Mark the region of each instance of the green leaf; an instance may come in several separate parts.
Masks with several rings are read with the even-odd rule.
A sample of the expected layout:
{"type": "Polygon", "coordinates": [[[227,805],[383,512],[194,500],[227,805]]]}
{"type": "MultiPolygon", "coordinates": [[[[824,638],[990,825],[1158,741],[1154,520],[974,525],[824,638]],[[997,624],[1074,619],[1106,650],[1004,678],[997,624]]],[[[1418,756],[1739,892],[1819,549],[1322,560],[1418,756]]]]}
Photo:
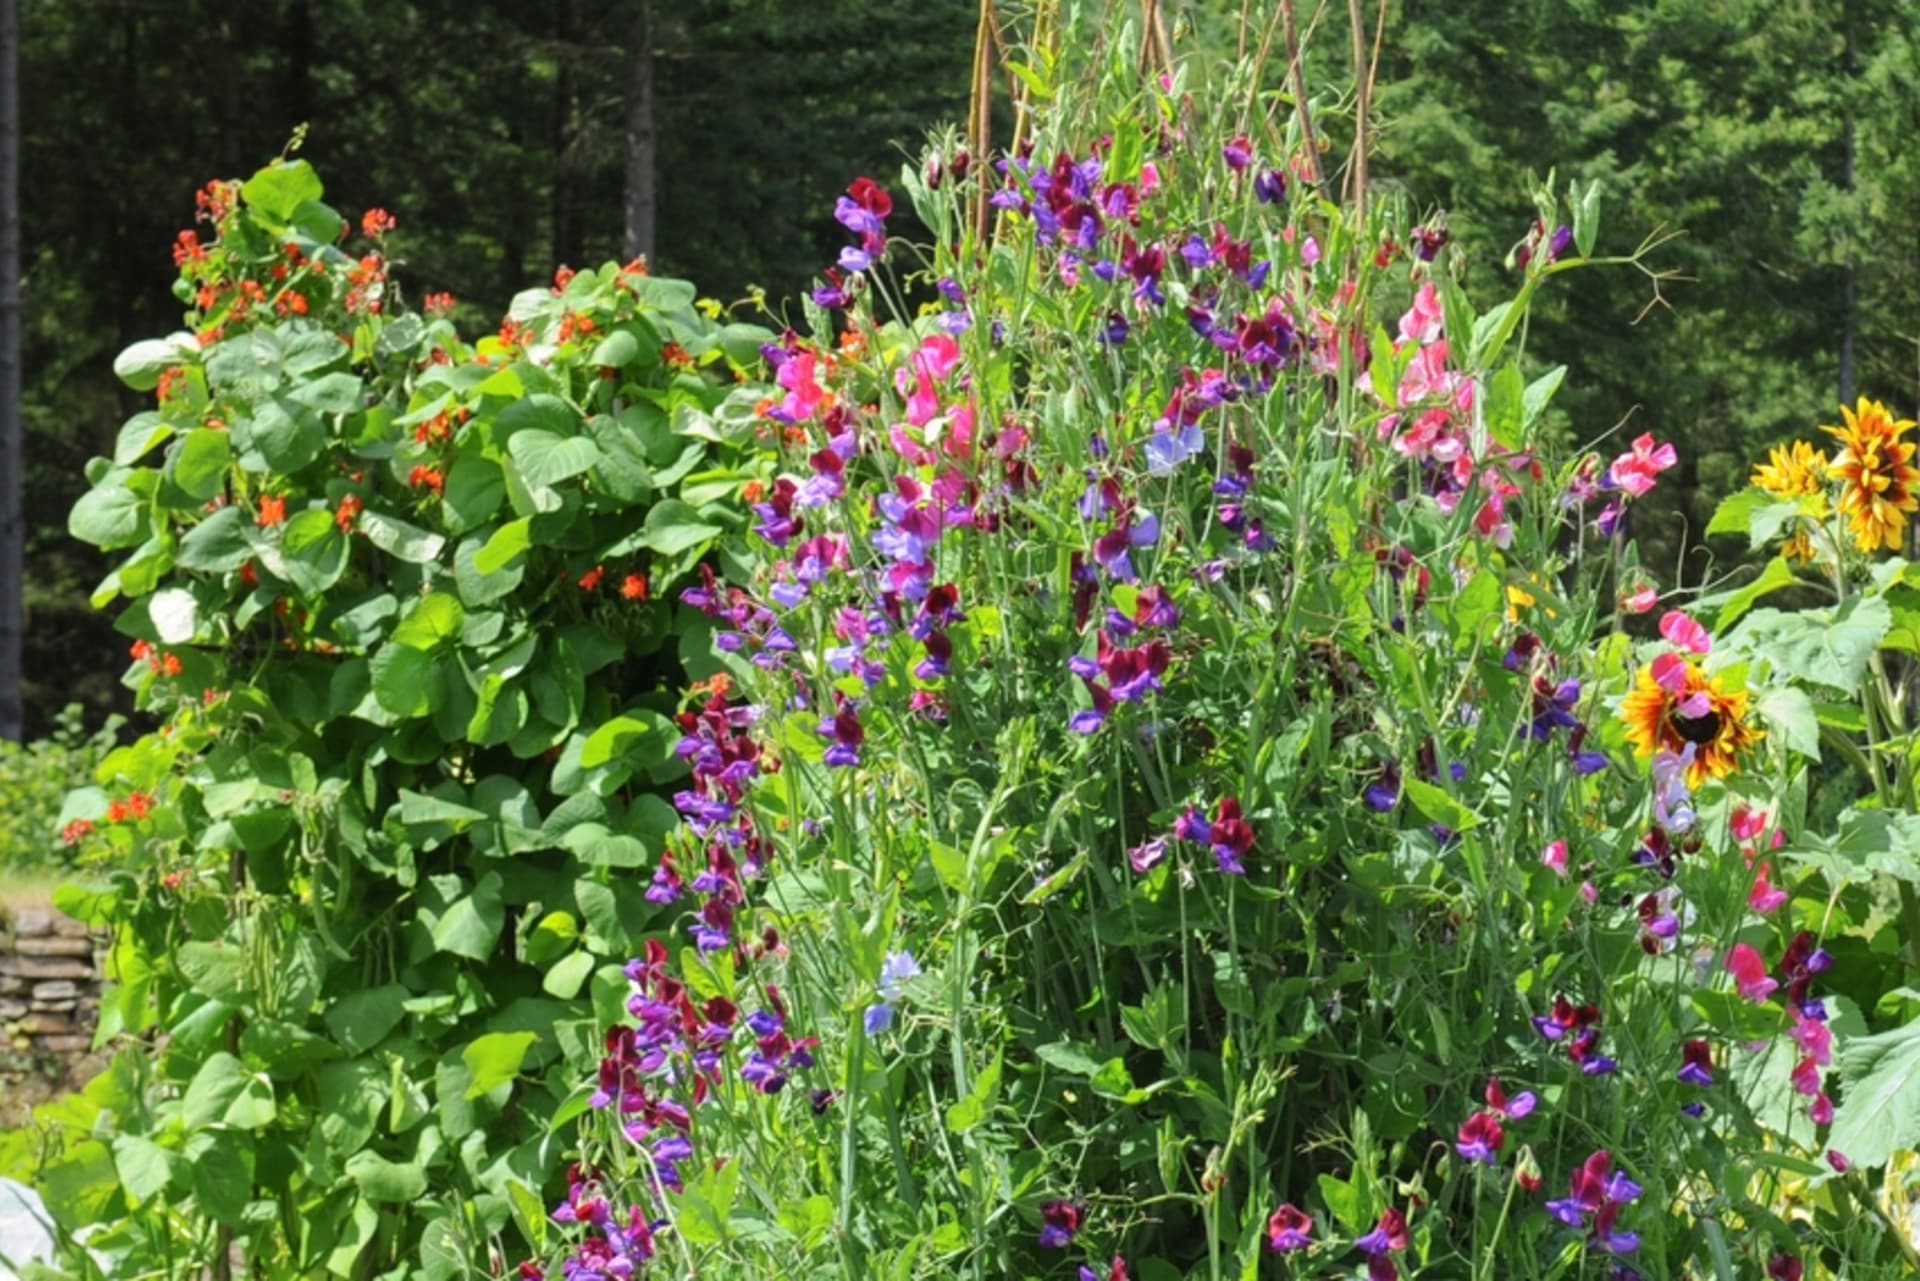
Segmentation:
{"type": "Polygon", "coordinates": [[[651,741],[651,749],[646,754],[646,763],[664,762],[678,736],[672,723],[658,713],[641,710],[613,718],[599,726],[588,738],[579,758],[580,769],[594,769],[615,759],[627,757],[636,747],[651,741]]]}
{"type": "Polygon", "coordinates": [[[1523,419],[1524,382],[1516,362],[1509,361],[1488,381],[1483,416],[1487,429],[1493,440],[1508,450],[1521,449],[1524,428],[1523,419]]]}
{"type": "Polygon", "coordinates": [[[498,940],[505,920],[501,878],[498,873],[489,872],[482,876],[470,894],[454,901],[431,926],[430,933],[436,948],[477,961],[489,958],[498,940]]]}
{"type": "Polygon", "coordinates": [[[198,347],[189,335],[180,334],[166,339],[148,339],[135,342],[119,353],[113,363],[114,374],[135,391],[146,392],[155,390],[162,371],[192,358],[198,347]]]}
{"type": "Polygon", "coordinates": [[[1836,888],[1851,884],[1868,884],[1881,875],[1920,886],[1920,815],[1899,811],[1849,808],[1839,816],[1836,835],[1826,839],[1807,833],[1800,838],[1811,848],[1790,847],[1782,852],[1786,858],[1798,864],[1819,868],[1836,888]]]}
{"type": "Polygon", "coordinates": [[[147,1138],[131,1134],[120,1134],[113,1139],[112,1154],[119,1181],[132,1202],[141,1203],[165,1191],[174,1177],[174,1153],[147,1138]]]}
{"type": "Polygon", "coordinates": [[[654,505],[649,511],[645,522],[642,544],[663,555],[670,556],[677,555],[710,540],[724,531],[720,526],[705,522],[696,510],[678,499],[666,499],[654,505]]]}
{"type": "Polygon", "coordinates": [[[112,460],[115,465],[125,467],[134,465],[156,446],[171,438],[175,432],[173,425],[165,422],[153,411],[144,411],[135,415],[124,424],[117,438],[112,460]]]}
{"type": "Polygon", "coordinates": [[[464,1092],[467,1099],[477,1098],[516,1078],[529,1050],[538,1039],[538,1035],[530,1031],[492,1033],[484,1035],[469,1043],[462,1051],[462,1059],[472,1077],[464,1092]]]}
{"type": "Polygon", "coordinates": [[[365,389],[359,377],[351,373],[341,371],[326,374],[314,380],[297,384],[288,393],[288,399],[317,412],[339,414],[354,412],[364,408],[365,389]]]}
{"type": "Polygon", "coordinates": [[[590,364],[603,368],[622,369],[640,354],[640,342],[630,330],[623,328],[609,333],[595,347],[589,359],[590,364]]]}
{"type": "Polygon", "coordinates": [[[1762,598],[1776,591],[1796,585],[1799,581],[1785,557],[1777,556],[1770,560],[1757,578],[1734,591],[1701,599],[1697,604],[1701,609],[1719,605],[1714,631],[1725,633],[1762,598]]]}
{"type": "Polygon", "coordinates": [[[1919,1020],[1877,1035],[1845,1038],[1839,1049],[1839,1066],[1846,1093],[1836,1113],[1826,1146],[1845,1154],[1855,1167],[1872,1170],[1884,1166],[1896,1150],[1920,1147],[1920,1024],[1919,1020]]]}
{"type": "Polygon", "coordinates": [[[1560,365],[1554,367],[1526,386],[1522,399],[1522,417],[1524,427],[1530,427],[1538,421],[1560,386],[1567,371],[1567,366],[1560,365]]]}
{"type": "Polygon", "coordinates": [[[254,1147],[248,1136],[230,1132],[203,1132],[192,1136],[182,1150],[182,1159],[189,1168],[189,1182],[200,1209],[216,1221],[229,1227],[238,1228],[250,1198],[256,1165],[254,1147]]]}
{"type": "Polygon", "coordinates": [[[1820,758],[1820,729],[1814,704],[1805,692],[1795,687],[1782,687],[1763,691],[1756,701],[1756,708],[1772,729],[1790,749],[1816,761],[1820,758]]]}
{"type": "Polygon", "coordinates": [[[531,546],[531,517],[524,517],[500,526],[474,555],[472,563],[475,570],[483,576],[497,573],[531,546]]]}
{"type": "Polygon", "coordinates": [[[452,593],[436,592],[417,600],[405,617],[395,628],[390,638],[392,643],[424,651],[436,650],[443,642],[458,638],[466,611],[452,593]]]}
{"type": "Polygon", "coordinates": [[[1892,612],[1883,597],[1857,596],[1834,608],[1785,613],[1771,609],[1756,610],[1726,639],[1730,651],[1768,660],[1777,673],[1850,693],[1858,692],[1871,656],[1892,625],[1892,612]]]}
{"type": "Polygon", "coordinates": [[[1602,185],[1596,180],[1591,180],[1574,200],[1573,207],[1575,248],[1583,259],[1591,256],[1599,232],[1602,185]]]}
{"type": "Polygon", "coordinates": [[[557,963],[548,971],[543,980],[543,990],[550,995],[562,1000],[573,1000],[595,967],[596,959],[589,951],[581,950],[572,953],[557,963]]]}
{"type": "Polygon", "coordinates": [[[437,661],[425,651],[400,644],[388,643],[373,654],[370,664],[373,694],[380,707],[398,717],[410,719],[426,715],[431,706],[431,676],[437,661]]]}
{"type": "Polygon", "coordinates": [[[416,564],[427,564],[436,560],[445,546],[445,539],[383,513],[363,510],[359,520],[359,528],[373,545],[403,561],[416,564]]]}
{"type": "Polygon", "coordinates": [[[337,527],[333,513],[323,508],[308,508],[287,520],[280,540],[279,551],[286,579],[297,591],[307,596],[320,596],[341,578],[347,567],[350,549],[347,535],[337,527]]]}
{"type": "Polygon", "coordinates": [[[350,1055],[362,1055],[382,1041],[405,1017],[404,1003],[410,995],[408,989],[398,984],[387,984],[373,989],[346,993],[331,1003],[325,1014],[326,1024],[335,1041],[350,1055]]]}
{"type": "MultiPolygon", "coordinates": [[[[495,422],[495,440],[506,440],[511,451],[511,437],[525,430],[535,430],[562,437],[572,436],[580,426],[580,415],[564,400],[551,394],[539,393],[515,401],[501,410],[495,422]]],[[[479,389],[485,392],[491,389],[484,385],[479,389]]]]}
{"type": "Polygon", "coordinates": [[[112,1152],[99,1140],[88,1139],[68,1146],[62,1159],[42,1168],[36,1180],[36,1187],[55,1222],[70,1231],[109,1219],[120,1184],[112,1152]]]}
{"type": "Polygon", "coordinates": [[[546,914],[528,935],[525,952],[527,963],[534,965],[540,965],[570,949],[578,935],[577,925],[572,915],[566,911],[556,910],[546,914]]]}
{"type": "Polygon", "coordinates": [[[316,459],[325,446],[326,434],[322,422],[312,410],[289,399],[277,397],[257,405],[249,429],[249,440],[271,471],[285,475],[298,471],[316,459]]]}
{"type": "Polygon", "coordinates": [[[74,538],[101,548],[111,550],[136,544],[147,536],[147,500],[121,484],[111,483],[98,486],[82,495],[70,512],[67,530],[74,538]]]}
{"type": "Polygon", "coordinates": [[[396,1164],[369,1150],[356,1153],[345,1165],[345,1171],[370,1201],[405,1204],[413,1202],[425,1194],[428,1184],[426,1172],[418,1164],[396,1164]]]}
{"type": "Polygon", "coordinates": [[[1483,823],[1485,819],[1449,794],[1439,786],[1416,777],[1405,777],[1402,785],[1408,799],[1426,818],[1458,832],[1465,832],[1483,823]]]}
{"type": "Polygon", "coordinates": [[[601,452],[589,437],[583,436],[563,436],[538,428],[517,431],[508,441],[508,449],[528,485],[535,488],[548,487],[588,471],[601,461],[601,452]]]}
{"type": "Polygon", "coordinates": [[[1728,495],[1719,502],[1705,530],[1706,535],[1733,534],[1749,534],[1753,513],[1759,508],[1777,501],[1772,496],[1760,488],[1751,486],[1728,495]]]}
{"type": "Polygon", "coordinates": [[[483,821],[488,817],[481,811],[432,795],[402,788],[399,793],[401,822],[410,825],[441,823],[460,825],[483,821]]]}
{"type": "Polygon", "coordinates": [[[1364,1202],[1358,1187],[1323,1172],[1317,1180],[1321,1200],[1338,1223],[1350,1234],[1361,1233],[1368,1224],[1364,1202]]]}
{"type": "Polygon", "coordinates": [[[1040,1045],[1035,1052],[1042,1061],[1059,1070],[1080,1078],[1091,1078],[1102,1070],[1103,1063],[1085,1048],[1068,1041],[1040,1045]]]}
{"type": "Polygon", "coordinates": [[[193,990],[205,996],[242,1006],[250,1000],[250,984],[246,971],[246,957],[239,948],[227,943],[194,941],[182,945],[177,952],[177,965],[193,990]]]}
{"type": "Polygon", "coordinates": [[[491,522],[505,496],[505,482],[498,464],[490,459],[468,455],[456,460],[446,476],[443,503],[448,531],[453,534],[463,534],[491,522]]]}
{"type": "Polygon", "coordinates": [[[221,491],[231,460],[230,438],[226,431],[207,428],[197,428],[187,433],[171,461],[169,469],[173,483],[195,500],[203,502],[211,499],[221,491]]]}
{"type": "Polygon", "coordinates": [[[248,205],[282,223],[289,221],[299,206],[308,201],[318,201],[324,193],[323,185],[311,165],[304,159],[276,161],[260,169],[242,185],[241,196],[248,205]]]}
{"type": "Polygon", "coordinates": [[[250,1072],[237,1057],[220,1050],[209,1058],[189,1084],[182,1106],[182,1118],[190,1129],[221,1125],[241,1129],[259,1129],[271,1123],[277,1114],[271,1083],[263,1075],[250,1072]]]}
{"type": "Polygon", "coordinates": [[[1003,1058],[997,1053],[993,1062],[975,1076],[968,1095],[947,1109],[944,1122],[949,1132],[959,1134],[967,1133],[990,1115],[996,1099],[1003,1068],[1003,1058]]]}
{"type": "Polygon", "coordinates": [[[213,573],[222,573],[237,569],[252,557],[252,548],[246,540],[244,514],[238,507],[224,506],[191,528],[181,541],[176,556],[176,564],[184,569],[213,573]]]}

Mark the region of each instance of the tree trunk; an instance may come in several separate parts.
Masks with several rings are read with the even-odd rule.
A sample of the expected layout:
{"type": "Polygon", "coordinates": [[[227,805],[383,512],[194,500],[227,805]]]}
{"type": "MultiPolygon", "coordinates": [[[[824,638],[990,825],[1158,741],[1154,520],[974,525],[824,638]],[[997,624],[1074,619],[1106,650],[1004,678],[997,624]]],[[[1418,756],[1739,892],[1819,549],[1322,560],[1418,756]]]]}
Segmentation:
{"type": "MultiPolygon", "coordinates": [[[[1845,258],[1842,269],[1842,329],[1839,357],[1838,388],[1840,403],[1851,408],[1855,399],[1856,284],[1853,230],[1850,226],[1845,258]]],[[[1843,131],[1842,189],[1850,197],[1854,194],[1856,151],[1853,105],[1849,101],[1843,131]]],[[[1848,84],[1852,85],[1857,74],[1857,56],[1853,7],[1848,5],[1846,28],[1846,67],[1848,84]]]]}
{"type": "Polygon", "coordinates": [[[551,244],[553,265],[574,265],[580,257],[576,229],[576,200],[573,149],[576,127],[576,97],[574,63],[575,14],[572,0],[560,0],[553,7],[558,68],[554,90],[552,147],[553,151],[553,181],[551,193],[551,244]]]}
{"type": "Polygon", "coordinates": [[[288,106],[285,122],[289,129],[312,124],[313,111],[312,70],[314,58],[315,35],[310,0],[293,0],[288,12],[288,23],[283,47],[287,58],[287,73],[284,87],[288,106]]]}
{"type": "Polygon", "coordinates": [[[0,0],[0,738],[19,742],[24,734],[22,659],[25,633],[23,431],[21,412],[21,318],[20,261],[18,65],[19,30],[16,0],[0,0]]]}
{"type": "Polygon", "coordinates": [[[654,100],[654,74],[650,6],[652,0],[636,0],[636,15],[631,41],[625,137],[626,159],[624,247],[628,258],[644,255],[650,260],[654,252],[656,209],[656,142],[654,100]]]}

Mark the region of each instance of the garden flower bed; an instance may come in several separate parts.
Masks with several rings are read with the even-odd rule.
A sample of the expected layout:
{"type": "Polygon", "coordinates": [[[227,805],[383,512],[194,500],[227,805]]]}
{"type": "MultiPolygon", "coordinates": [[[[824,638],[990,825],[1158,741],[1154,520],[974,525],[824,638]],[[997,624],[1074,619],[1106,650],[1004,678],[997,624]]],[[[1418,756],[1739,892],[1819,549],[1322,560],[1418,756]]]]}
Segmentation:
{"type": "Polygon", "coordinates": [[[56,1116],[37,1174],[60,1226],[129,1274],[194,1275],[238,1255],[256,1276],[791,1277],[1897,1277],[1920,1267],[1906,1185],[1920,1133],[1920,831],[1908,717],[1920,576],[1900,554],[1916,499],[1911,424],[1864,398],[1829,435],[1778,450],[1712,524],[1776,556],[1714,593],[1665,589],[1632,540],[1635,507],[1680,458],[1666,425],[1623,441],[1554,417],[1565,370],[1526,348],[1528,305],[1563,272],[1642,262],[1603,252],[1598,190],[1547,184],[1512,256],[1514,298],[1485,306],[1457,285],[1446,233],[1386,199],[1345,200],[1309,132],[1317,105],[1255,91],[1287,76],[1258,56],[1222,71],[1070,27],[1036,34],[1011,147],[944,134],[894,180],[855,179],[833,212],[849,242],[786,327],[743,325],[637,262],[560,275],[476,343],[399,296],[385,255],[405,224],[369,210],[352,254],[310,168],[288,160],[201,193],[207,224],[176,248],[192,329],[124,355],[122,374],[156,394],[73,514],[75,535],[130,554],[100,592],[135,645],[130,678],[165,729],[111,756],[62,818],[121,870],[59,901],[117,934],[103,1032],[128,1048],[56,1116]]]}

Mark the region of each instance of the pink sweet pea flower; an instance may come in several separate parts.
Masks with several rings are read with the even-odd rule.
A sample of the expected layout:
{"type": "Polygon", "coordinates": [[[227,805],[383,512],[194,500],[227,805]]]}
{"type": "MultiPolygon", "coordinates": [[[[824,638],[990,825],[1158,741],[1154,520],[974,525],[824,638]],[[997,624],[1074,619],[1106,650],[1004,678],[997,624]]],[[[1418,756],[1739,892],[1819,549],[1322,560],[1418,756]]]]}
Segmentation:
{"type": "Polygon", "coordinates": [[[1658,473],[1676,465],[1678,460],[1676,448],[1669,442],[1655,446],[1652,433],[1644,433],[1632,442],[1631,450],[1615,459],[1609,470],[1609,479],[1614,486],[1635,497],[1643,496],[1653,488],[1658,473]]]}
{"type": "Polygon", "coordinates": [[[1779,986],[1777,981],[1768,975],[1764,962],[1757,951],[1749,944],[1739,942],[1731,949],[1724,967],[1734,977],[1740,996],[1757,1003],[1765,1001],[1779,986]]]}
{"type": "Polygon", "coordinates": [[[1786,903],[1789,896],[1785,891],[1772,887],[1770,880],[1770,863],[1761,863],[1748,897],[1748,905],[1751,910],[1762,915],[1770,914],[1786,903]]]}
{"type": "Polygon", "coordinates": [[[1428,280],[1423,282],[1415,297],[1409,310],[1399,319],[1399,333],[1402,342],[1431,343],[1441,335],[1443,326],[1442,308],[1432,281],[1428,280]]]}
{"type": "Polygon", "coordinates": [[[1764,809],[1757,810],[1741,803],[1733,811],[1730,818],[1730,830],[1735,839],[1742,842],[1755,840],[1765,831],[1770,814],[1764,809]]]}
{"type": "Polygon", "coordinates": [[[1551,870],[1559,877],[1563,879],[1568,875],[1568,849],[1566,841],[1562,839],[1557,839],[1545,845],[1540,856],[1540,862],[1551,870]]]}
{"type": "Polygon", "coordinates": [[[1677,647],[1702,655],[1707,654],[1711,648],[1711,637],[1703,626],[1680,610],[1670,610],[1660,618],[1659,627],[1661,636],[1677,647]]]}
{"type": "Polygon", "coordinates": [[[1664,653],[1655,658],[1650,666],[1650,672],[1656,684],[1669,693],[1677,696],[1684,694],[1686,688],[1688,663],[1683,656],[1672,653],[1664,653]]]}
{"type": "Polygon", "coordinates": [[[1808,1060],[1818,1066],[1827,1066],[1831,1064],[1832,1033],[1827,1023],[1819,1019],[1809,1018],[1803,1014],[1798,1016],[1790,1034],[1808,1060]]]}
{"type": "Polygon", "coordinates": [[[787,390],[788,394],[783,400],[781,410],[792,422],[799,423],[810,419],[828,398],[828,394],[815,380],[816,359],[813,352],[803,350],[790,357],[781,366],[776,378],[779,385],[787,390]]]}
{"type": "Polygon", "coordinates": [[[940,408],[936,385],[945,379],[959,359],[958,345],[950,335],[936,334],[928,337],[910,359],[912,374],[903,369],[896,372],[896,386],[907,398],[907,420],[915,427],[923,426],[939,414],[940,408]]]}
{"type": "Polygon", "coordinates": [[[1652,585],[1640,584],[1631,594],[1624,594],[1619,597],[1618,604],[1623,613],[1640,614],[1648,612],[1658,603],[1658,592],[1652,585]]]}

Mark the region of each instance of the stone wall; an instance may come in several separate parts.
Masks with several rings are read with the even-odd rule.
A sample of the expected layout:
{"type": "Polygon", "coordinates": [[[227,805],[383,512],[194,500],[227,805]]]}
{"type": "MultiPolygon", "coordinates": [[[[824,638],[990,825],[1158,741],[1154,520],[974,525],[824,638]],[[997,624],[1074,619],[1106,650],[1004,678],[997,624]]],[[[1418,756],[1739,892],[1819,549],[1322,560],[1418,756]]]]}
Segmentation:
{"type": "Polygon", "coordinates": [[[0,1049],[70,1058],[86,1054],[98,1016],[104,936],[90,935],[86,927],[48,909],[23,908],[0,920],[0,1049]]]}

